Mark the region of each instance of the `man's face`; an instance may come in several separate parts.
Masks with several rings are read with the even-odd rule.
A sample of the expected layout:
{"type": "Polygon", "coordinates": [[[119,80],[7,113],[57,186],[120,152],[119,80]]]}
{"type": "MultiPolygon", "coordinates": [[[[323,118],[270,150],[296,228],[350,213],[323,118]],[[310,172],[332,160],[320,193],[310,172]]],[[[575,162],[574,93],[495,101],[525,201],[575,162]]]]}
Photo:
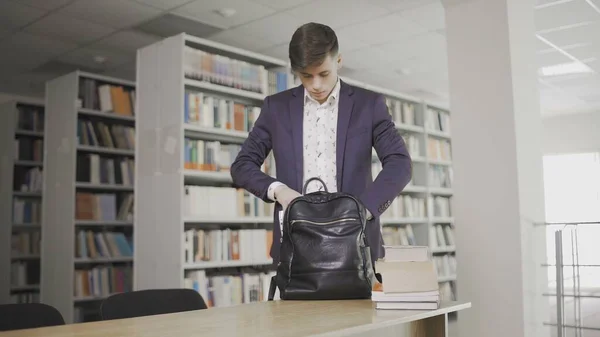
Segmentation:
{"type": "Polygon", "coordinates": [[[304,87],[309,93],[311,97],[320,103],[322,103],[326,101],[336,84],[338,76],[338,70],[341,65],[341,57],[339,54],[334,56],[328,55],[320,65],[310,66],[297,72],[304,87]]]}

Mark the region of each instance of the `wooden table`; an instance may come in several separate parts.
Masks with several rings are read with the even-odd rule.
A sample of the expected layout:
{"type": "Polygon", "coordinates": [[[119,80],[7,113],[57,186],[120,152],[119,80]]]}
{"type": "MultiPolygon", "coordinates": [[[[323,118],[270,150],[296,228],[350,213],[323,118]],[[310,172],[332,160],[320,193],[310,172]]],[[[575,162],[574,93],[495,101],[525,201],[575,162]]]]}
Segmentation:
{"type": "Polygon", "coordinates": [[[63,326],[23,330],[0,333],[0,337],[98,337],[102,336],[123,337],[127,336],[156,337],[176,336],[181,337],[193,336],[204,337],[214,336],[219,337],[241,336],[246,337],[289,337],[312,336],[326,337],[343,336],[412,336],[431,336],[436,337],[447,336],[447,313],[470,308],[471,303],[454,302],[442,303],[439,309],[429,311],[375,310],[370,300],[349,300],[347,301],[277,301],[252,303],[229,307],[118,320],[73,324],[63,326]]]}

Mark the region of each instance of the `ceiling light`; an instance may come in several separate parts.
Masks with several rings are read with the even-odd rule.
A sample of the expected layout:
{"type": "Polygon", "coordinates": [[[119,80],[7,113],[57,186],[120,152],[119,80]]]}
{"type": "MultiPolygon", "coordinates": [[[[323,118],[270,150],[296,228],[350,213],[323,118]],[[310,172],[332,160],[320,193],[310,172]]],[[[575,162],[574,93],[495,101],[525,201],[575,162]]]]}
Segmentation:
{"type": "Polygon", "coordinates": [[[541,9],[554,6],[571,2],[576,1],[574,0],[555,0],[557,1],[552,1],[547,3],[541,4],[534,7],[536,9],[541,9]]]}
{"type": "Polygon", "coordinates": [[[565,63],[544,67],[540,69],[540,74],[543,76],[554,76],[570,74],[591,73],[594,71],[591,68],[582,62],[568,62],[570,63],[565,63]]]}
{"type": "Polygon", "coordinates": [[[236,10],[232,8],[223,8],[216,10],[216,13],[226,18],[230,17],[236,14],[236,10]]]}

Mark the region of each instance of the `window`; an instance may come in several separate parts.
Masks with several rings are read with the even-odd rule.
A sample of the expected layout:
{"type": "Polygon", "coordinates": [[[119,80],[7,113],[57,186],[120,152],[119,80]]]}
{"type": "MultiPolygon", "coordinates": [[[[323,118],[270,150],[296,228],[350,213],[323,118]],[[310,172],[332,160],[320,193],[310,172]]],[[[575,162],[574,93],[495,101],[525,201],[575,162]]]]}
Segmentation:
{"type": "MultiPolygon", "coordinates": [[[[546,222],[600,222],[600,152],[544,156],[544,177],[546,222]]],[[[547,227],[547,260],[549,264],[555,264],[555,231],[563,228],[563,264],[573,264],[574,258],[578,256],[579,264],[593,264],[600,265],[600,256],[598,246],[600,239],[600,225],[590,225],[568,226],[559,225],[547,227]]],[[[600,267],[581,267],[579,271],[580,279],[580,285],[582,289],[600,285],[600,267]]],[[[570,267],[564,267],[565,292],[571,287],[577,271],[570,267]]],[[[550,286],[554,288],[556,281],[556,269],[551,267],[548,271],[550,286]]]]}
{"type": "Polygon", "coordinates": [[[546,214],[546,221],[553,222],[596,221],[600,221],[600,152],[595,153],[589,153],[558,155],[544,156],[544,174],[546,214]]]}

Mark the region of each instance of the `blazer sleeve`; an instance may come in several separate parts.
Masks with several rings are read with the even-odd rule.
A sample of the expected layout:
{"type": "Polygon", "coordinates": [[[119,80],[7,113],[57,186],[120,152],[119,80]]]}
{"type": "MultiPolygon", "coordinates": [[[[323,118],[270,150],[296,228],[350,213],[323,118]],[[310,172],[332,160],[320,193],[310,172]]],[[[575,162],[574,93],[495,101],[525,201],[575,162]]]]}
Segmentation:
{"type": "Polygon", "coordinates": [[[260,114],[255,123],[247,138],[242,145],[240,151],[236,157],[230,168],[231,175],[234,186],[242,188],[246,190],[266,202],[274,202],[267,196],[267,189],[276,179],[263,172],[261,167],[272,149],[272,141],[271,132],[272,122],[271,113],[269,105],[269,97],[266,97],[263,103],[260,114]]]}
{"type": "Polygon", "coordinates": [[[383,96],[378,94],[374,102],[373,111],[373,146],[382,164],[382,169],[375,179],[373,183],[368,186],[359,198],[370,212],[374,218],[378,217],[390,206],[393,201],[410,181],[412,176],[412,162],[405,143],[403,139],[399,134],[389,113],[383,96]]]}

